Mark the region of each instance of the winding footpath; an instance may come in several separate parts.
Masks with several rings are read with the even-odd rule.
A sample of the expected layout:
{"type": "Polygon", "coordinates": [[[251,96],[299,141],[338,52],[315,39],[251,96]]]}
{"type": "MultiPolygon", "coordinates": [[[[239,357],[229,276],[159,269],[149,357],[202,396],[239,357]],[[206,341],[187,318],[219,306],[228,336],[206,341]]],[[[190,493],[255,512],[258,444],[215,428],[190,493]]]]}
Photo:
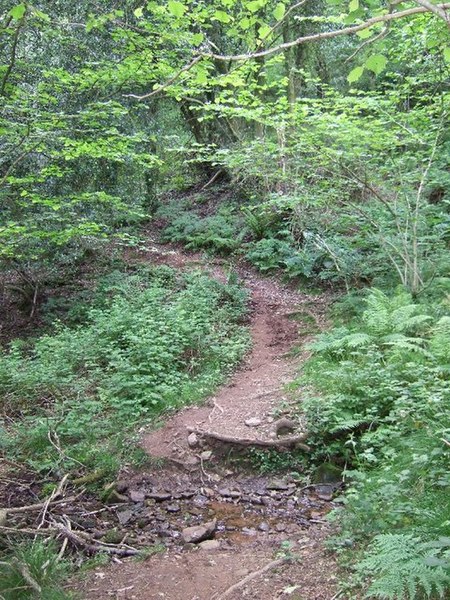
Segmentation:
{"type": "MultiPolygon", "coordinates": [[[[293,347],[306,340],[305,321],[320,328],[328,300],[322,296],[309,296],[289,289],[273,279],[264,277],[243,265],[235,269],[250,293],[252,349],[240,369],[205,405],[186,408],[173,415],[157,430],[142,433],[141,444],[154,466],[138,473],[124,473],[119,487],[126,501],[114,515],[123,526],[128,526],[131,541],[153,540],[160,552],[152,553],[143,561],[127,560],[95,569],[77,583],[77,590],[85,600],[114,598],[132,600],[237,600],[243,598],[258,600],[289,598],[297,600],[331,600],[336,594],[336,568],[332,556],[324,550],[323,541],[330,531],[324,517],[333,505],[329,498],[320,498],[313,486],[303,488],[293,464],[291,473],[277,477],[256,475],[242,467],[242,451],[253,453],[264,447],[276,447],[282,458],[284,448],[306,449],[302,424],[295,412],[295,401],[285,393],[285,385],[295,377],[306,352],[301,350],[293,359],[293,347]]],[[[185,270],[201,268],[217,279],[225,280],[225,270],[218,260],[206,263],[199,255],[189,255],[152,242],[145,251],[130,251],[126,260],[166,265],[185,270]]]]}

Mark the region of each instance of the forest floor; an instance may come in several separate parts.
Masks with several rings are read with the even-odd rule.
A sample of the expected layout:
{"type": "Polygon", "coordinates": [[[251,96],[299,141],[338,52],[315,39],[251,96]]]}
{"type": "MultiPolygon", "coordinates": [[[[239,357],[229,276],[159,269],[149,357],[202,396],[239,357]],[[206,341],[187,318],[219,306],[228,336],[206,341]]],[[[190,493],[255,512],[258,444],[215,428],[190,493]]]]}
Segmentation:
{"type": "MultiPolygon", "coordinates": [[[[294,414],[294,402],[284,388],[296,375],[305,353],[301,348],[294,358],[292,350],[307,339],[312,319],[316,328],[323,328],[328,299],[325,295],[311,296],[293,290],[238,264],[235,269],[250,293],[252,348],[240,370],[202,406],[188,407],[169,417],[159,429],[142,432],[141,445],[152,458],[153,468],[131,473],[124,470],[117,488],[121,497],[115,512],[122,529],[131,531],[133,540],[151,534],[158,550],[144,560],[124,559],[83,574],[73,585],[84,599],[190,600],[253,599],[331,600],[336,597],[337,567],[332,556],[323,545],[331,526],[323,519],[333,506],[331,494],[319,486],[304,486],[294,464],[287,475],[259,475],[248,469],[240,451],[244,448],[251,453],[266,444],[277,446],[281,456],[283,447],[302,446],[302,424],[294,414]],[[306,322],[294,317],[307,314],[306,322]]],[[[128,251],[127,261],[159,263],[180,269],[204,269],[219,280],[226,278],[226,269],[218,260],[205,262],[201,257],[152,243],[145,251],[128,251]]]]}

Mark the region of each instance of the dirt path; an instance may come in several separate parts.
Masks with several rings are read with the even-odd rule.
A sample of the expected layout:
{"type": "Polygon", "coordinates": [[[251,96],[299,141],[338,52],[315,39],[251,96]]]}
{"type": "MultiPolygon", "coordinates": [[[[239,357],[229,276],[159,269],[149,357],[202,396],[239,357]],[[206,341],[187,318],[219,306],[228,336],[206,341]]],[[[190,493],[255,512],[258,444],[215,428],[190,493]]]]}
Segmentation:
{"type": "MultiPolygon", "coordinates": [[[[304,489],[294,473],[280,478],[256,476],[243,471],[238,462],[227,460],[229,451],[241,447],[241,442],[257,447],[261,443],[288,444],[302,433],[302,423],[290,414],[291,404],[282,387],[295,376],[299,363],[287,354],[299,339],[299,323],[291,317],[296,313],[305,313],[318,322],[322,322],[326,303],[323,298],[306,296],[284,287],[274,280],[261,277],[248,269],[237,268],[251,294],[252,312],[251,321],[252,349],[243,366],[232,378],[205,406],[187,408],[174,415],[159,429],[143,435],[142,446],[155,461],[153,472],[125,475],[118,488],[123,501],[115,516],[134,541],[159,544],[161,551],[140,562],[131,560],[97,569],[77,586],[84,599],[115,598],[146,600],[236,600],[242,598],[265,600],[284,598],[308,600],[331,599],[335,593],[336,578],[333,558],[325,551],[322,543],[328,528],[322,517],[333,507],[330,498],[318,495],[314,486],[304,489]],[[210,530],[201,537],[207,541],[190,543],[185,529],[192,526],[191,535],[200,534],[205,523],[210,525],[210,530]],[[280,417],[294,420],[285,430],[277,430],[280,417]],[[234,438],[239,443],[219,442],[211,437],[234,438]]],[[[224,279],[224,270],[217,264],[207,268],[199,256],[191,256],[153,244],[146,252],[129,256],[130,260],[158,262],[179,268],[204,268],[217,278],[224,279]]]]}

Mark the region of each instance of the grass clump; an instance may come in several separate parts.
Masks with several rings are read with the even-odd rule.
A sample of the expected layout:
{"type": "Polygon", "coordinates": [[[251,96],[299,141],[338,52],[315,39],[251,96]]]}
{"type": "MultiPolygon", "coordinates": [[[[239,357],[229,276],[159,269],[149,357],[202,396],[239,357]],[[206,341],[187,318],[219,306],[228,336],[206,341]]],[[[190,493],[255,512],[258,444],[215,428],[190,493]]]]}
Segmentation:
{"type": "Polygon", "coordinates": [[[242,322],[246,307],[246,293],[237,285],[220,283],[200,273],[177,275],[173,270],[163,267],[133,275],[116,274],[100,284],[90,309],[78,315],[78,324],[57,324],[53,333],[41,337],[31,344],[17,341],[0,354],[0,394],[3,413],[14,417],[14,421],[5,418],[0,440],[5,452],[39,470],[85,473],[93,469],[103,469],[107,475],[114,472],[125,455],[130,459],[130,442],[135,426],[151,423],[163,412],[203,398],[223,379],[238,362],[248,346],[249,339],[242,322]]]}
{"type": "Polygon", "coordinates": [[[0,598],[7,600],[29,600],[33,598],[41,600],[68,600],[73,597],[61,589],[61,581],[70,574],[71,566],[68,561],[58,559],[58,554],[54,543],[36,540],[30,543],[21,543],[10,549],[6,556],[2,556],[0,562],[0,598]]]}

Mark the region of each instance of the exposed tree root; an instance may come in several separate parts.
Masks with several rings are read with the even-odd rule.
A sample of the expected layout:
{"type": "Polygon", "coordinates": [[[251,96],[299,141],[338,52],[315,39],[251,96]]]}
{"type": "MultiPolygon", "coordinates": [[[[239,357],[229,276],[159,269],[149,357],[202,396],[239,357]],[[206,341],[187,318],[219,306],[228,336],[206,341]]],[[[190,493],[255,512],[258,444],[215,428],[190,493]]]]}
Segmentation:
{"type": "Polygon", "coordinates": [[[190,433],[194,433],[200,437],[234,445],[248,447],[257,446],[255,447],[276,448],[299,448],[307,451],[311,450],[309,446],[303,442],[307,439],[308,435],[307,433],[271,440],[265,440],[249,438],[239,438],[232,436],[221,434],[216,432],[200,430],[192,427],[187,427],[187,431],[190,433]]]}
{"type": "Polygon", "coordinates": [[[228,598],[237,590],[245,585],[249,582],[270,570],[274,569],[288,562],[289,559],[287,557],[283,557],[270,562],[262,568],[258,570],[251,573],[238,582],[229,587],[224,593],[219,596],[213,597],[213,600],[224,600],[228,598]]]}

